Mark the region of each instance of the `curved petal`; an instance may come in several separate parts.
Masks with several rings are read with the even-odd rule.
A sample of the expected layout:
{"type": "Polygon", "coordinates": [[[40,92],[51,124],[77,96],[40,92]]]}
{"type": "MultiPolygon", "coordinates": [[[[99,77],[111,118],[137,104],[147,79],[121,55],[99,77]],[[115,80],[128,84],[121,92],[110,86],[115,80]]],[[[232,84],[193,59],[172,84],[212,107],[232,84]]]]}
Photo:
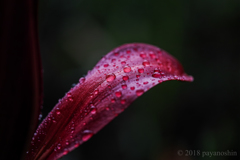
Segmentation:
{"type": "Polygon", "coordinates": [[[127,44],[115,49],[102,58],[93,69],[94,70],[89,71],[86,77],[79,80],[80,82],[65,95],[48,115],[39,127],[34,135],[31,147],[28,154],[29,159],[56,159],[61,157],[81,144],[89,139],[114,118],[133,102],[134,100],[152,87],[164,81],[172,80],[193,81],[192,77],[185,74],[183,69],[180,63],[166,52],[152,45],[137,43],[127,44]]]}

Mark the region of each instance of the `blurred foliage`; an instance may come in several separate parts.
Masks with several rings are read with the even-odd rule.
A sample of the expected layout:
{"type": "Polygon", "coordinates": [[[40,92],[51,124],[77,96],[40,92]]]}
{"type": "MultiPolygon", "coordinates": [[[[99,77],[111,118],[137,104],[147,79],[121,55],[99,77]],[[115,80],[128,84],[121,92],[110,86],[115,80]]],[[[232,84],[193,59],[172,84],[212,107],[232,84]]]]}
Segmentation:
{"type": "MultiPolygon", "coordinates": [[[[194,76],[195,80],[193,83],[176,82],[174,81],[166,82],[155,87],[136,100],[131,106],[91,139],[61,159],[66,160],[93,160],[97,159],[112,160],[144,160],[173,159],[177,160],[188,159],[194,160],[202,159],[201,155],[186,157],[177,155],[178,150],[224,151],[229,150],[239,152],[240,144],[239,136],[240,90],[240,59],[239,55],[240,37],[240,0],[197,0],[193,1],[187,0],[180,1],[176,0],[163,1],[151,0],[123,0],[119,1],[107,0],[40,0],[39,18],[40,43],[44,72],[44,97],[43,118],[47,114],[63,95],[69,90],[73,83],[77,83],[79,78],[85,74],[107,53],[114,48],[125,43],[138,42],[149,43],[160,47],[175,56],[183,65],[187,73],[194,76]]],[[[239,159],[239,155],[232,157],[210,157],[213,160],[239,159]]]]}

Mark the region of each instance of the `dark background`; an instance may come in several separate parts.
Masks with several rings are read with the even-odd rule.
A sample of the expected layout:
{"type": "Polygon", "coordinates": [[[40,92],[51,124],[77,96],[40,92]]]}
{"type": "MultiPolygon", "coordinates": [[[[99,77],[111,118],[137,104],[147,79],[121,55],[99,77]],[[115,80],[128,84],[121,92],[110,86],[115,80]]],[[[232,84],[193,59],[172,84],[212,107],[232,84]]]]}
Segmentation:
{"type": "Polygon", "coordinates": [[[193,83],[174,81],[166,82],[155,87],[136,100],[128,109],[88,141],[61,159],[66,160],[125,160],[194,159],[202,159],[202,156],[178,156],[177,151],[181,149],[185,155],[186,150],[197,151],[236,151],[239,156],[229,157],[225,156],[217,157],[205,157],[204,159],[218,160],[239,159],[240,149],[239,129],[240,97],[240,58],[239,54],[240,42],[240,0],[170,0],[166,1],[156,0],[40,0],[39,17],[40,45],[44,71],[44,93],[43,118],[51,110],[58,101],[88,70],[92,69],[101,57],[114,48],[125,43],[138,42],[150,43],[167,51],[177,58],[183,65],[188,74],[193,75],[195,79],[193,83]]]}

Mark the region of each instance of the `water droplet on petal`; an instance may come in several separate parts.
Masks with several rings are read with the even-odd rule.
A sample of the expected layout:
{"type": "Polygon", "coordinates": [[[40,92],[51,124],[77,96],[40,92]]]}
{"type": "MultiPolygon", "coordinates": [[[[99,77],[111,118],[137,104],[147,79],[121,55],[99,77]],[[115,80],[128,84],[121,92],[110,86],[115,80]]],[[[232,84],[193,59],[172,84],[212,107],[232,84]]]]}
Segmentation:
{"type": "Polygon", "coordinates": [[[115,103],[117,101],[115,99],[111,99],[111,103],[115,103]]]}
{"type": "Polygon", "coordinates": [[[129,50],[127,50],[126,53],[129,54],[132,52],[129,50]]]}
{"type": "Polygon", "coordinates": [[[108,67],[110,65],[108,64],[104,64],[104,67],[108,67]]]}
{"type": "Polygon", "coordinates": [[[58,115],[62,113],[59,111],[56,112],[57,116],[58,115]]]}
{"type": "Polygon", "coordinates": [[[116,59],[112,59],[111,61],[112,63],[116,61],[116,59]]]}
{"type": "Polygon", "coordinates": [[[131,67],[127,66],[125,67],[124,68],[124,72],[127,73],[131,71],[131,67]]]}
{"type": "Polygon", "coordinates": [[[125,81],[126,81],[130,78],[128,76],[124,76],[121,78],[125,81]]]}
{"type": "Polygon", "coordinates": [[[124,65],[127,63],[124,61],[122,61],[121,64],[124,65]]]}
{"type": "Polygon", "coordinates": [[[123,86],[122,84],[122,89],[126,89],[127,87],[127,85],[125,83],[123,86]]]}
{"type": "Polygon", "coordinates": [[[90,139],[93,135],[93,133],[87,133],[83,135],[82,140],[85,142],[90,139]]]}
{"type": "Polygon", "coordinates": [[[111,73],[113,74],[110,74],[106,76],[106,80],[107,82],[111,82],[116,78],[115,74],[111,73]]]}
{"type": "Polygon", "coordinates": [[[91,114],[96,114],[97,110],[98,109],[94,108],[91,110],[91,114]]]}
{"type": "Polygon", "coordinates": [[[94,92],[94,93],[96,96],[99,92],[100,91],[96,89],[94,92]]]}
{"type": "Polygon", "coordinates": [[[118,56],[120,54],[117,52],[113,54],[116,56],[118,56]]]}
{"type": "Polygon", "coordinates": [[[63,155],[67,155],[69,152],[66,148],[63,153],[63,155]]]}
{"type": "Polygon", "coordinates": [[[136,88],[134,87],[130,87],[131,90],[134,90],[136,88]]]}
{"type": "Polygon", "coordinates": [[[142,83],[145,84],[145,85],[149,83],[147,81],[142,83]]]}
{"type": "Polygon", "coordinates": [[[152,53],[149,54],[151,58],[156,58],[156,55],[152,53]]]}
{"type": "Polygon", "coordinates": [[[140,89],[141,90],[137,90],[136,93],[137,96],[141,96],[144,92],[144,90],[140,89]]]}
{"type": "Polygon", "coordinates": [[[83,77],[79,79],[79,83],[81,84],[85,82],[85,78],[83,77]]]}
{"type": "Polygon", "coordinates": [[[136,78],[139,78],[140,76],[141,75],[136,75],[136,78]]]}
{"type": "Polygon", "coordinates": [[[143,52],[141,52],[140,55],[141,58],[146,58],[146,54],[143,52]]]}
{"type": "Polygon", "coordinates": [[[142,65],[147,66],[151,65],[150,64],[150,62],[146,60],[144,60],[142,64],[142,65]]]}
{"type": "Polygon", "coordinates": [[[138,70],[139,73],[143,73],[144,71],[145,70],[141,68],[139,69],[138,70]]]}
{"type": "Polygon", "coordinates": [[[156,78],[160,78],[161,76],[162,75],[158,72],[154,72],[152,76],[152,77],[156,78]]]}
{"type": "Polygon", "coordinates": [[[121,101],[121,104],[125,104],[126,102],[125,98],[124,100],[123,98],[121,101]]]}
{"type": "Polygon", "coordinates": [[[116,97],[121,97],[122,96],[122,92],[120,91],[116,91],[118,92],[115,92],[116,97]]]}

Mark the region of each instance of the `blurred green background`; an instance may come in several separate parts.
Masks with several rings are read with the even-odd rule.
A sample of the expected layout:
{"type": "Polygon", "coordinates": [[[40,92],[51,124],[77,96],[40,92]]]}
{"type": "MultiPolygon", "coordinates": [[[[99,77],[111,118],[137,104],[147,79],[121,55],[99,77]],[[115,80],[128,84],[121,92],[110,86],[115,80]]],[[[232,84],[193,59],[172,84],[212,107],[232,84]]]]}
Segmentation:
{"type": "MultiPolygon", "coordinates": [[[[138,42],[150,43],[167,51],[177,58],[183,65],[187,73],[194,76],[194,82],[190,83],[174,81],[166,82],[155,87],[136,100],[133,104],[91,139],[61,159],[66,160],[158,160],[162,159],[173,160],[193,160],[203,159],[201,156],[179,156],[176,151],[181,150],[186,154],[186,150],[215,151],[234,151],[240,154],[239,124],[240,104],[240,58],[239,54],[240,42],[240,0],[170,0],[166,1],[154,0],[40,0],[39,13],[40,46],[44,71],[44,93],[43,118],[51,110],[58,101],[88,70],[92,69],[101,57],[114,48],[125,43],[138,42]]],[[[204,157],[204,159],[219,160],[239,159],[239,155],[230,157],[225,156],[215,157],[204,157]]]]}

